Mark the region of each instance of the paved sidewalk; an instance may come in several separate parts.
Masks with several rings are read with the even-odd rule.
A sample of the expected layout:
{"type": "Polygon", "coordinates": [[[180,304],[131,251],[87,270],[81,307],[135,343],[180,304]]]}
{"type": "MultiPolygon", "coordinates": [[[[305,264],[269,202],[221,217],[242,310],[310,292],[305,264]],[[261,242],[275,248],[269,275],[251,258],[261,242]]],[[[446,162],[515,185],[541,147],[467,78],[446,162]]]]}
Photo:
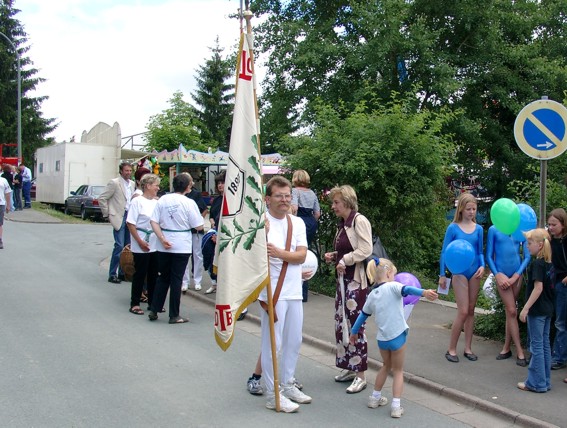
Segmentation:
{"type": "Polygon", "coordinates": [[[52,224],[59,223],[63,224],[63,221],[55,217],[49,215],[41,211],[38,211],[32,208],[33,209],[24,209],[20,211],[14,211],[6,214],[5,217],[6,220],[11,221],[27,223],[52,224]]]}

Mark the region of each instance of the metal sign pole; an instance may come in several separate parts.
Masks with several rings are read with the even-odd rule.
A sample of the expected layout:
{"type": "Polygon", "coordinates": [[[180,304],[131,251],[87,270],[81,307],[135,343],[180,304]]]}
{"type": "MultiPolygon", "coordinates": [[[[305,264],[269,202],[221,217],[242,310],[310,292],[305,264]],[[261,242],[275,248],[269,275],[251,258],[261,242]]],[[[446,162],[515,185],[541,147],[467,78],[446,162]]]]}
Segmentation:
{"type": "Polygon", "coordinates": [[[546,192],[547,170],[547,160],[541,160],[540,163],[540,205],[539,216],[538,227],[543,228],[546,222],[546,192]]]}

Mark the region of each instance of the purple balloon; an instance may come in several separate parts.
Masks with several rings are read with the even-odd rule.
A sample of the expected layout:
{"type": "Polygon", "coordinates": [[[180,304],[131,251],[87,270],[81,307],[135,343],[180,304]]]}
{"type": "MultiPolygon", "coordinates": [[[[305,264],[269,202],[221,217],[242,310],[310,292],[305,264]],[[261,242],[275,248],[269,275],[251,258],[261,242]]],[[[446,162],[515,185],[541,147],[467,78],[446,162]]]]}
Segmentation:
{"type": "MultiPolygon", "coordinates": [[[[421,288],[421,285],[419,281],[412,273],[402,272],[395,275],[394,280],[406,286],[411,286],[417,288],[421,288]]],[[[403,298],[403,304],[404,306],[408,305],[412,305],[416,304],[419,300],[419,296],[409,295],[404,297],[403,298]]]]}

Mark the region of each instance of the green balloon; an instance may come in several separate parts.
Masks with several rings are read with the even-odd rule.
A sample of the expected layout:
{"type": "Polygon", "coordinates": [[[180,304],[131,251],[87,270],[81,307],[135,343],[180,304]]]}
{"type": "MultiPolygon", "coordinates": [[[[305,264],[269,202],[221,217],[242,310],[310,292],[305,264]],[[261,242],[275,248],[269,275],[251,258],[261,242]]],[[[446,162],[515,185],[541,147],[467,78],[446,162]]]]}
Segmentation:
{"type": "Polygon", "coordinates": [[[493,224],[499,231],[507,235],[511,235],[518,227],[520,223],[520,211],[516,203],[507,198],[501,198],[494,202],[490,211],[490,217],[493,224]]]}

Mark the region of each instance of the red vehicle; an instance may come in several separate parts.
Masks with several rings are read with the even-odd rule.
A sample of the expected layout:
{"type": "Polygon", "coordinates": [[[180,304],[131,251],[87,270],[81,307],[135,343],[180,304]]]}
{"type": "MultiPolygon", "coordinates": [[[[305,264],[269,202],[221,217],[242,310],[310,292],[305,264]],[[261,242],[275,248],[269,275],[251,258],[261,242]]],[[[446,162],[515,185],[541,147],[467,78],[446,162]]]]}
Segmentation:
{"type": "Polygon", "coordinates": [[[0,165],[8,164],[13,165],[17,167],[18,166],[17,149],[17,143],[4,143],[0,145],[0,165]]]}

